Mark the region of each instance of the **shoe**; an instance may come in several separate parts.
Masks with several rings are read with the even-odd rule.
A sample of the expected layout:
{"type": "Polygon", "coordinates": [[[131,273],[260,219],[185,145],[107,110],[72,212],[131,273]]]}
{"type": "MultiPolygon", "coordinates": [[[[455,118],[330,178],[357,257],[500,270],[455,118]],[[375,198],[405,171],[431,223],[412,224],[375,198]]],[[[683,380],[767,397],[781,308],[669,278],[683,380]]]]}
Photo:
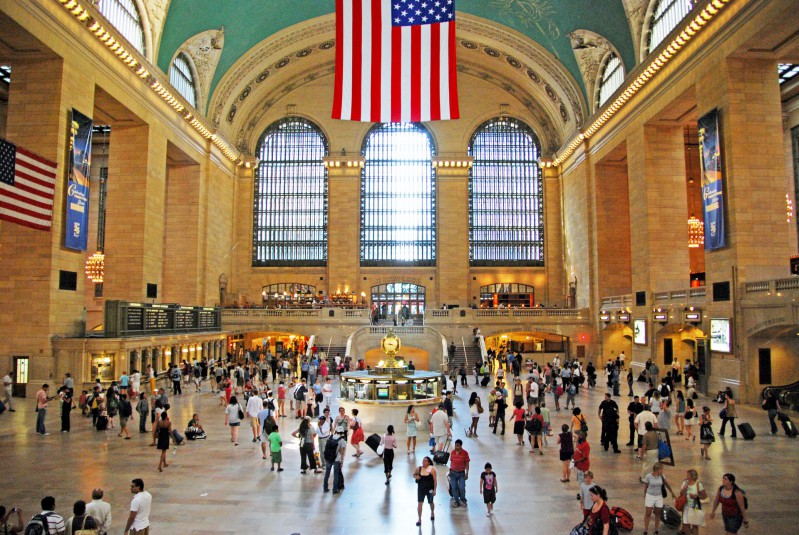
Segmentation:
{"type": "Polygon", "coordinates": [[[491,515],[490,511],[489,513],[488,511],[486,514],[486,517],[490,517],[491,515]]]}
{"type": "MultiPolygon", "coordinates": [[[[338,494],[342,491],[336,490],[334,490],[333,489],[332,494],[338,494]]],[[[417,525],[419,525],[418,523],[417,525]]]]}
{"type": "Polygon", "coordinates": [[[129,440],[132,438],[128,436],[129,437],[125,437],[125,440],[129,440]]]}
{"type": "Polygon", "coordinates": [[[541,450],[539,450],[539,454],[542,455],[543,455],[543,451],[541,450]]]}
{"type": "Polygon", "coordinates": [[[306,474],[306,470],[301,470],[302,475],[303,474],[306,474]]]}
{"type": "Polygon", "coordinates": [[[252,440],[253,443],[257,442],[257,440],[258,439],[254,438],[252,440]]]}
{"type": "Polygon", "coordinates": [[[629,442],[624,445],[628,446],[633,446],[634,444],[633,442],[629,442]]]}
{"type": "Polygon", "coordinates": [[[417,521],[416,524],[416,526],[421,526],[421,521],[417,521]]]}
{"type": "Polygon", "coordinates": [[[9,409],[9,412],[16,412],[16,410],[14,409],[9,409]]]}
{"type": "Polygon", "coordinates": [[[330,489],[323,489],[323,493],[329,493],[330,491],[330,489]]]}
{"type": "Polygon", "coordinates": [[[42,433],[42,436],[50,436],[50,433],[44,432],[46,433],[42,433]]]}
{"type": "Polygon", "coordinates": [[[323,472],[320,470],[316,470],[315,468],[314,473],[315,474],[317,474],[323,472]]]}
{"type": "Polygon", "coordinates": [[[270,471],[273,471],[271,472],[275,471],[275,468],[274,467],[271,467],[270,471]]]}
{"type": "Polygon", "coordinates": [[[390,482],[388,481],[390,480],[386,480],[385,483],[386,486],[388,486],[390,482]]]}
{"type": "Polygon", "coordinates": [[[434,521],[435,520],[435,516],[433,515],[431,515],[431,521],[434,521]]]}
{"type": "Polygon", "coordinates": [[[460,507],[460,502],[458,502],[456,501],[453,505],[454,508],[460,507]]]}
{"type": "Polygon", "coordinates": [[[277,472],[281,472],[285,470],[281,468],[279,468],[278,467],[277,472]]]}

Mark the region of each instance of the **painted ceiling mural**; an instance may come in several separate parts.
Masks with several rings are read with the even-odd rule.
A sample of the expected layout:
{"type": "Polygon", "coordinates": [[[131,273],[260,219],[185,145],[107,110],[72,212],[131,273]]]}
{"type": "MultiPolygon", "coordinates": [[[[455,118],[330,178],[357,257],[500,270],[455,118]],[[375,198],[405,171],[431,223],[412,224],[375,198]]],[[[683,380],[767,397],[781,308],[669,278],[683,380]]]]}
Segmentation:
{"type": "MultiPolygon", "coordinates": [[[[210,92],[215,91],[220,81],[239,58],[265,39],[285,29],[309,19],[333,14],[335,5],[335,0],[199,0],[170,0],[162,32],[157,60],[158,66],[166,72],[175,53],[187,40],[200,33],[224,28],[225,46],[210,84],[210,92]]],[[[636,54],[623,0],[457,0],[458,11],[480,17],[506,26],[530,38],[551,53],[586,91],[569,35],[577,29],[589,30],[603,36],[618,50],[627,67],[636,65],[636,54]]]]}

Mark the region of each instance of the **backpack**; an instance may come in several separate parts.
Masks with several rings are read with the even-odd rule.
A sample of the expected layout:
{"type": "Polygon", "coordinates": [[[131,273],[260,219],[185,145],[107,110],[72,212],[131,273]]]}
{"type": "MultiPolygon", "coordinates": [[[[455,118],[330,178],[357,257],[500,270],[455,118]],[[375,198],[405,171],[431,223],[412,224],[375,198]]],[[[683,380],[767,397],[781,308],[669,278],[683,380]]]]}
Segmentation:
{"type": "Polygon", "coordinates": [[[541,433],[542,427],[541,421],[537,418],[533,418],[527,421],[526,430],[531,434],[537,434],[541,433]]]}
{"type": "Polygon", "coordinates": [[[267,436],[274,431],[275,423],[271,412],[264,421],[263,428],[263,433],[267,436]]]}
{"type": "Polygon", "coordinates": [[[294,399],[298,401],[303,401],[305,398],[305,393],[307,389],[305,387],[301,386],[297,388],[296,388],[294,392],[294,399]]]}
{"type": "Polygon", "coordinates": [[[34,515],[24,530],[24,535],[47,535],[49,532],[48,520],[46,519],[53,513],[47,513],[43,514],[39,513],[39,514],[34,515]]]}
{"type": "Polygon", "coordinates": [[[564,391],[562,386],[558,384],[555,390],[555,395],[559,397],[563,395],[564,391]]]}
{"type": "Polygon", "coordinates": [[[274,400],[270,398],[271,399],[267,399],[265,404],[267,409],[271,411],[275,411],[275,407],[274,400]]]}
{"type": "Polygon", "coordinates": [[[132,406],[130,402],[126,400],[124,401],[123,401],[121,405],[120,412],[121,416],[128,418],[132,416],[132,406]]]}
{"type": "Polygon", "coordinates": [[[569,387],[568,392],[571,395],[575,395],[577,391],[576,386],[573,384],[572,383],[569,387]]]}
{"type": "Polygon", "coordinates": [[[323,453],[324,458],[326,462],[330,463],[334,463],[336,459],[337,453],[339,448],[338,444],[338,440],[331,437],[326,443],[323,453]]]}
{"type": "Polygon", "coordinates": [[[581,432],[586,433],[588,432],[588,427],[584,417],[581,414],[580,423],[580,428],[581,432]]]}

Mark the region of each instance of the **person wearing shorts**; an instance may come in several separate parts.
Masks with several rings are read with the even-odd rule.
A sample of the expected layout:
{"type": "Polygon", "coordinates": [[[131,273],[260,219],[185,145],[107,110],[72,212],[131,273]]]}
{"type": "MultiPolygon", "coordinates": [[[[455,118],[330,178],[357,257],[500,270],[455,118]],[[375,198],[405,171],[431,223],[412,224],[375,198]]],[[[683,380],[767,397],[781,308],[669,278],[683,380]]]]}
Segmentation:
{"type": "Polygon", "coordinates": [[[267,438],[270,444],[271,467],[271,471],[275,471],[275,465],[277,465],[277,471],[284,471],[281,467],[282,459],[282,453],[281,449],[282,445],[282,440],[279,434],[279,430],[277,425],[275,425],[272,432],[268,436],[267,438]]]}
{"type": "Polygon", "coordinates": [[[483,496],[484,503],[486,504],[487,511],[486,516],[490,517],[493,513],[493,506],[496,501],[496,494],[498,491],[498,485],[496,475],[492,470],[492,465],[489,463],[485,463],[485,471],[481,473],[480,480],[480,491],[483,496]]]}
{"type": "Polygon", "coordinates": [[[648,532],[650,518],[654,512],[654,516],[655,522],[654,527],[656,533],[658,530],[664,504],[663,488],[667,489],[671,494],[673,498],[676,498],[673,490],[663,474],[663,465],[659,462],[655,462],[650,473],[641,479],[645,486],[644,492],[645,502],[644,533],[648,532]]]}

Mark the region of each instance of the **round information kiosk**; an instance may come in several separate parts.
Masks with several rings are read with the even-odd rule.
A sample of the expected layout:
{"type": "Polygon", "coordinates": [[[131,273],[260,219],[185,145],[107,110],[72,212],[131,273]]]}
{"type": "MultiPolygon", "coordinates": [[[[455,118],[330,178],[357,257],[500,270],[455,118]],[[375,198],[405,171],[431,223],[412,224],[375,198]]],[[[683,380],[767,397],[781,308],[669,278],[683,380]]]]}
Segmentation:
{"type": "Polygon", "coordinates": [[[395,358],[401,346],[401,339],[391,330],[381,341],[381,348],[388,357],[372,370],[347,372],[341,374],[339,403],[350,415],[353,408],[358,409],[360,418],[363,422],[367,436],[372,433],[385,434],[387,424],[394,425],[397,434],[406,435],[404,419],[410,405],[414,406],[420,420],[418,426],[420,432],[424,434],[431,411],[442,401],[443,389],[442,376],[439,372],[408,370],[403,361],[395,358]]]}

